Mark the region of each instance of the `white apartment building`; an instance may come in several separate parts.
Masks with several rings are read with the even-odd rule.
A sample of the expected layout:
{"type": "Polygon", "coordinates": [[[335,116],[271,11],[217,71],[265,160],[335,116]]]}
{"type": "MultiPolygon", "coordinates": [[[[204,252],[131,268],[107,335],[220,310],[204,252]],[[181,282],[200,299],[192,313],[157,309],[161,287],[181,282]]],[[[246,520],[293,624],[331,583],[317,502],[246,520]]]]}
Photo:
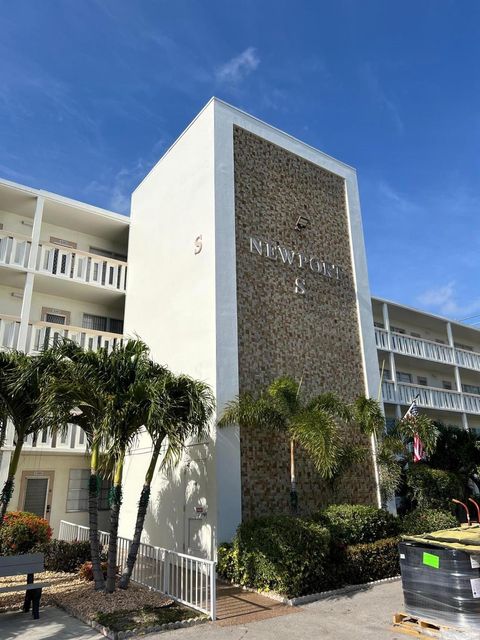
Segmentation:
{"type": "MultiPolygon", "coordinates": [[[[111,345],[122,339],[127,270],[127,254],[129,222],[126,217],[53,194],[2,180],[0,184],[0,348],[17,349],[33,354],[59,336],[73,339],[88,349],[111,345]]],[[[86,524],[88,474],[89,462],[83,432],[72,426],[64,436],[53,436],[43,432],[35,441],[30,437],[23,449],[11,507],[46,515],[55,531],[62,518],[80,524],[86,524]]],[[[13,428],[9,427],[6,444],[0,455],[0,482],[4,481],[14,441],[13,428]]],[[[105,494],[102,505],[107,508],[105,494]]]]}
{"type": "Polygon", "coordinates": [[[443,423],[471,429],[480,429],[480,331],[473,326],[450,320],[396,303],[373,297],[372,304],[376,342],[380,372],[383,372],[381,393],[387,418],[400,418],[415,397],[419,407],[433,419],[443,423]]]}
{"type": "MultiPolygon", "coordinates": [[[[0,348],[37,352],[58,337],[72,338],[87,349],[115,345],[125,335],[137,334],[151,346],[153,357],[172,368],[209,381],[216,393],[219,409],[250,383],[260,385],[270,376],[289,373],[310,382],[319,379],[323,389],[381,395],[387,418],[401,417],[413,398],[433,418],[465,428],[480,428],[480,330],[391,302],[370,297],[355,171],[350,167],[217,100],[211,101],[148,175],[133,195],[131,218],[40,190],[0,180],[0,348]],[[288,250],[299,258],[299,264],[275,259],[288,250]],[[323,189],[326,197],[317,202],[315,192],[323,189]],[[345,368],[345,375],[336,374],[336,363],[345,368]],[[279,181],[275,189],[270,189],[270,180],[279,181]]],[[[147,542],[200,555],[215,555],[215,545],[230,536],[241,518],[252,513],[254,502],[274,500],[279,490],[252,498],[252,492],[275,476],[261,477],[264,462],[256,468],[251,451],[263,452],[261,444],[246,441],[235,428],[213,434],[212,441],[191,446],[183,465],[171,476],[160,474],[154,483],[151,508],[146,519],[145,538],[147,542]]],[[[83,433],[73,426],[64,437],[45,433],[25,444],[10,508],[31,511],[47,517],[56,533],[61,520],[88,525],[88,457],[83,433]]],[[[145,434],[126,461],[124,498],[120,534],[130,537],[144,470],[149,458],[150,444],[145,434]]],[[[360,499],[372,501],[375,494],[374,468],[352,480],[352,487],[366,487],[360,499]]],[[[10,428],[5,448],[0,453],[0,483],[4,481],[15,437],[10,428]]],[[[106,490],[101,501],[107,515],[106,490]]]]}

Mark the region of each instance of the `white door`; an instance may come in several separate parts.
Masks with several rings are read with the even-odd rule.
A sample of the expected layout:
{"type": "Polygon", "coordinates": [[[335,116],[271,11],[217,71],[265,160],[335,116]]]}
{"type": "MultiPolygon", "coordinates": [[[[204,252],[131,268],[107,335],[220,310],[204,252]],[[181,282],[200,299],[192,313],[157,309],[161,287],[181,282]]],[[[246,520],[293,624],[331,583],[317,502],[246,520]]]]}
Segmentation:
{"type": "Polygon", "coordinates": [[[184,509],[185,513],[184,534],[184,550],[187,554],[199,557],[210,558],[211,546],[211,529],[209,521],[207,498],[207,484],[206,461],[202,458],[189,461],[185,468],[184,476],[185,496],[184,509]]]}
{"type": "Polygon", "coordinates": [[[49,478],[47,477],[26,477],[26,483],[25,496],[23,510],[27,512],[33,513],[43,518],[45,517],[46,512],[49,478]]]}

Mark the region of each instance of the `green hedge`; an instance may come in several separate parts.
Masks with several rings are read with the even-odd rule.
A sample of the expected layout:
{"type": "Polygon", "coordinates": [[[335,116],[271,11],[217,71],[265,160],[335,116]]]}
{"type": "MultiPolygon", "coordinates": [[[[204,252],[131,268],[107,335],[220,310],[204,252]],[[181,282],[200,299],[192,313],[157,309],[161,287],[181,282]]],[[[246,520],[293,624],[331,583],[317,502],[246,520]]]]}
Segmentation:
{"type": "Polygon", "coordinates": [[[358,584],[399,575],[398,554],[398,537],[392,537],[374,542],[347,546],[331,545],[329,532],[317,522],[291,517],[271,517],[258,519],[241,524],[232,544],[221,544],[218,550],[217,571],[220,576],[237,584],[260,590],[272,590],[289,597],[296,597],[353,584],[358,584]]]}
{"type": "Polygon", "coordinates": [[[417,507],[424,509],[436,509],[453,510],[451,498],[463,499],[463,488],[462,483],[459,478],[455,473],[438,469],[434,469],[422,464],[409,465],[410,467],[407,472],[406,479],[411,499],[417,507]]]}
{"type": "Polygon", "coordinates": [[[58,540],[52,540],[49,542],[39,546],[35,549],[43,553],[45,557],[45,568],[49,571],[76,573],[83,564],[91,559],[90,544],[88,541],[80,541],[69,542],[58,540]]]}
{"type": "Polygon", "coordinates": [[[450,528],[458,526],[457,520],[450,511],[435,509],[416,509],[402,518],[400,522],[401,532],[406,535],[417,535],[450,528]]]}
{"type": "Polygon", "coordinates": [[[333,545],[349,545],[374,542],[378,540],[391,537],[397,535],[399,531],[397,518],[385,510],[366,505],[358,505],[343,504],[339,505],[332,505],[315,515],[315,519],[330,531],[333,545]]]}
{"type": "Polygon", "coordinates": [[[315,522],[287,516],[275,516],[251,520],[240,525],[229,553],[220,553],[219,572],[239,584],[261,590],[278,592],[290,596],[305,595],[317,588],[319,578],[323,575],[330,544],[330,536],[327,530],[315,522]]]}

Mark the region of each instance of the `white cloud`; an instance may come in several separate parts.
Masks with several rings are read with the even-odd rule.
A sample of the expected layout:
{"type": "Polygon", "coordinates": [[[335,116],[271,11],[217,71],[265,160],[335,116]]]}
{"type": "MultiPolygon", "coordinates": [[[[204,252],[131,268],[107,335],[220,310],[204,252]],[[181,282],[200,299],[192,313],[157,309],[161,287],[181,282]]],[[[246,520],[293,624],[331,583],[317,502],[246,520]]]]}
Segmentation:
{"type": "Polygon", "coordinates": [[[476,313],[480,313],[480,299],[475,299],[470,302],[462,304],[458,299],[458,289],[455,281],[451,281],[446,284],[428,289],[418,296],[417,299],[420,304],[443,315],[459,320],[466,319],[476,313]]]}
{"type": "Polygon", "coordinates": [[[259,66],[260,60],[254,47],[249,47],[241,53],[222,65],[217,69],[215,75],[218,82],[229,84],[237,84],[239,83],[259,66]]]}
{"type": "Polygon", "coordinates": [[[372,68],[371,64],[367,63],[362,66],[361,73],[374,99],[389,116],[393,123],[399,133],[403,133],[404,129],[404,123],[397,106],[393,100],[386,93],[382,86],[378,77],[372,68]]]}

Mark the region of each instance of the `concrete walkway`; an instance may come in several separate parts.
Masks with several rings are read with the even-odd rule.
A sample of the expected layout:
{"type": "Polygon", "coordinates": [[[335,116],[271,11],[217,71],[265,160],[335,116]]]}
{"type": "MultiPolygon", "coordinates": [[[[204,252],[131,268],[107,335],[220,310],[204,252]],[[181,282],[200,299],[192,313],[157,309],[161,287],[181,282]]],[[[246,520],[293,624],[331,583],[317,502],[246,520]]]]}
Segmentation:
{"type": "Polygon", "coordinates": [[[333,597],[294,609],[297,613],[254,622],[232,626],[221,626],[218,622],[147,636],[148,640],[232,640],[387,640],[405,640],[406,636],[390,630],[392,614],[403,609],[403,596],[400,582],[382,584],[346,595],[333,597]]]}
{"type": "Polygon", "coordinates": [[[40,609],[40,620],[32,620],[31,613],[14,612],[0,613],[0,640],[68,640],[72,639],[79,640],[100,640],[103,636],[86,625],[57,607],[50,606],[40,609]]]}

